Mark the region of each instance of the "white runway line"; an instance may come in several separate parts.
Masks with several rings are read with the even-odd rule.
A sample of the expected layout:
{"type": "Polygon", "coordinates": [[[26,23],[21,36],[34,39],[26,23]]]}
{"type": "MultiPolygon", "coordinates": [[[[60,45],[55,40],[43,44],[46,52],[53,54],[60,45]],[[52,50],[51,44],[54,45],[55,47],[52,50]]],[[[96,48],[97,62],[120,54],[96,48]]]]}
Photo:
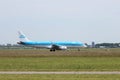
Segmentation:
{"type": "Polygon", "coordinates": [[[90,71],[92,72],[82,72],[84,71],[78,72],[42,72],[28,71],[29,72],[25,71],[27,72],[23,71],[17,71],[19,72],[15,71],[10,71],[12,72],[8,71],[1,71],[0,74],[120,74],[120,72],[116,71],[111,72],[107,71],[100,71],[102,72],[98,71],[97,73],[97,71],[95,72],[90,71]]]}

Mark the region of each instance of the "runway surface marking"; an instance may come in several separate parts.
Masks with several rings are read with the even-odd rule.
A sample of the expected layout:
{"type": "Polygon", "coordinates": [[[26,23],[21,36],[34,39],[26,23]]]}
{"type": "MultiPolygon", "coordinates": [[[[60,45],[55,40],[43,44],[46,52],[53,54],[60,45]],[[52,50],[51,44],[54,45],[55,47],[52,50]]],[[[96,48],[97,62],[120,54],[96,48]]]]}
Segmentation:
{"type": "Polygon", "coordinates": [[[120,74],[120,72],[118,71],[108,72],[110,71],[100,71],[102,72],[98,71],[99,72],[95,71],[97,72],[91,72],[93,71],[89,72],[91,71],[87,72],[82,72],[84,71],[78,72],[39,72],[35,71],[37,72],[33,71],[17,71],[19,72],[15,71],[0,71],[0,74],[120,74]]]}

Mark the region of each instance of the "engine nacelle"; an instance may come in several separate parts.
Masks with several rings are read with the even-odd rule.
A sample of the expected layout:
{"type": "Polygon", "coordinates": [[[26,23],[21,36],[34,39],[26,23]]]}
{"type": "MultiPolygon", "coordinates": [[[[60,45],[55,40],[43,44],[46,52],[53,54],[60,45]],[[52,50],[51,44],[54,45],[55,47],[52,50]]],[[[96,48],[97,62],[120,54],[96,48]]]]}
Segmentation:
{"type": "Polygon", "coordinates": [[[52,45],[48,46],[47,45],[47,49],[51,49],[52,47],[52,45]]]}
{"type": "Polygon", "coordinates": [[[59,48],[62,50],[66,50],[68,48],[65,46],[60,46],[59,48]]]}
{"type": "Polygon", "coordinates": [[[66,50],[68,48],[65,46],[59,46],[55,45],[51,45],[46,47],[48,48],[46,49],[55,50],[66,50]]]}

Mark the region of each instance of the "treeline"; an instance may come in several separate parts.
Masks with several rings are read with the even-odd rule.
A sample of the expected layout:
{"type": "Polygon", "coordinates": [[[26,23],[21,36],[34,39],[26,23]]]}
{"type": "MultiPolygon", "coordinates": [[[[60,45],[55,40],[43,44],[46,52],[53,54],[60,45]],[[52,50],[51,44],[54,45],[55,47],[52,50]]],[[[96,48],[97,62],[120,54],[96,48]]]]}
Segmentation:
{"type": "Polygon", "coordinates": [[[33,49],[33,47],[26,46],[14,44],[12,45],[13,44],[9,44],[3,45],[5,44],[2,45],[1,43],[0,48],[1,49],[33,49]]]}
{"type": "Polygon", "coordinates": [[[100,44],[96,44],[95,47],[98,48],[119,48],[120,47],[120,43],[98,43],[100,44]]]}

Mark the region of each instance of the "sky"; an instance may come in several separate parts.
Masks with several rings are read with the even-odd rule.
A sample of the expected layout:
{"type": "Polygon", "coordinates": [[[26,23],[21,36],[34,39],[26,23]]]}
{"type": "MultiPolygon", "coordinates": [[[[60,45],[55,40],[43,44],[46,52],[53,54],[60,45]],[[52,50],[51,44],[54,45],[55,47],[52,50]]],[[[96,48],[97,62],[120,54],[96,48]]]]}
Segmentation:
{"type": "Polygon", "coordinates": [[[18,31],[22,31],[30,40],[41,41],[79,41],[85,43],[90,43],[93,41],[97,43],[109,42],[110,43],[112,42],[119,43],[120,41],[120,0],[0,0],[0,44],[5,44],[9,43],[14,44],[19,41],[18,36],[18,31]]]}

